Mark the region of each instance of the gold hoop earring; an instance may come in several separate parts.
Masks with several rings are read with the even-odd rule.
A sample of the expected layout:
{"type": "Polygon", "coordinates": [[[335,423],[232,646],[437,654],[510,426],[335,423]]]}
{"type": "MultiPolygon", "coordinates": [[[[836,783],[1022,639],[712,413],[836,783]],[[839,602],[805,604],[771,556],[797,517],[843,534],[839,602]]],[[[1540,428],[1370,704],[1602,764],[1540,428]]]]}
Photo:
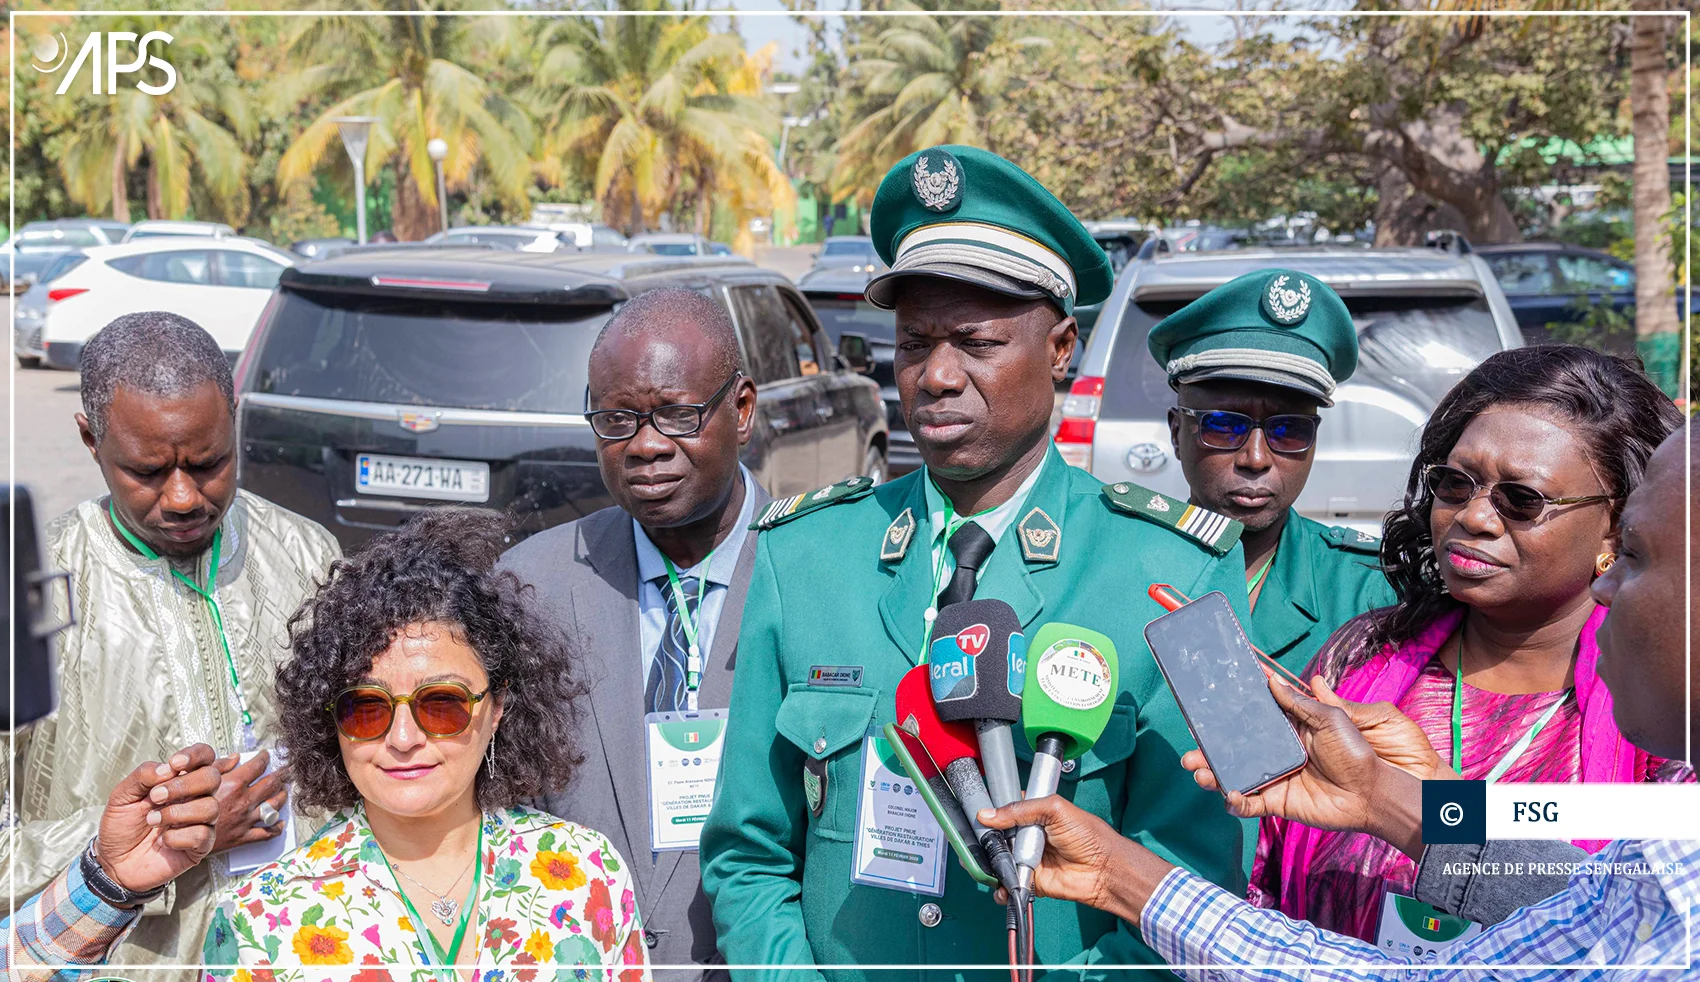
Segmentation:
{"type": "Polygon", "coordinates": [[[1614,563],[1617,558],[1615,552],[1601,552],[1597,557],[1595,567],[1596,575],[1604,575],[1614,563]]]}

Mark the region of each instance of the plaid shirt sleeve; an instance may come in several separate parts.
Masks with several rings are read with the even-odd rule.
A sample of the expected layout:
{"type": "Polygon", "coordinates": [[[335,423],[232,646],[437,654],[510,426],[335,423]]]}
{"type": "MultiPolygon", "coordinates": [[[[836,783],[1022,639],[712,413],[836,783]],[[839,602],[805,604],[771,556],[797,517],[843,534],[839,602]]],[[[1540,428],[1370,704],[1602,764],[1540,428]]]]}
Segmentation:
{"type": "Polygon", "coordinates": [[[118,942],[136,920],[139,912],[112,907],[90,891],[82,875],[80,862],[74,862],[39,893],[25,901],[10,919],[10,928],[15,930],[15,940],[0,949],[0,977],[18,982],[70,982],[84,973],[78,970],[45,968],[41,966],[98,965],[105,963],[109,949],[118,942]]]}
{"type": "MultiPolygon", "coordinates": [[[[1175,972],[1194,982],[1360,982],[1364,980],[1421,979],[1427,982],[1480,982],[1483,967],[1532,966],[1513,975],[1523,982],[1666,978],[1652,966],[1671,967],[1684,979],[1686,905],[1652,878],[1598,870],[1577,872],[1564,891],[1526,909],[1445,953],[1451,968],[1419,967],[1408,958],[1382,951],[1358,939],[1324,931],[1306,922],[1295,922],[1276,911],[1256,908],[1178,867],[1163,879],[1140,916],[1143,938],[1175,972]],[[1649,968],[1612,968],[1624,965],[1645,965],[1649,968]]],[[[1614,843],[1594,859],[1635,863],[1643,858],[1637,843],[1614,843]]],[[[1674,893],[1688,889],[1698,872],[1690,867],[1682,878],[1689,882],[1674,893]]]]}

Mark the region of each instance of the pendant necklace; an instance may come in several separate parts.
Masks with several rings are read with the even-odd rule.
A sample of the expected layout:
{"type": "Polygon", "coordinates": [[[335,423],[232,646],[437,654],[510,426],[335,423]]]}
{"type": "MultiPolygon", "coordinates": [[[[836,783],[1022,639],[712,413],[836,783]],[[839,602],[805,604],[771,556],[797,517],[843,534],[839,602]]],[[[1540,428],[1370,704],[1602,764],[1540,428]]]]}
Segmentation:
{"type": "Polygon", "coordinates": [[[446,926],[452,925],[459,910],[460,903],[446,895],[452,893],[478,858],[476,852],[471,860],[451,885],[442,894],[426,885],[392,863],[390,865],[393,870],[437,898],[429,906],[430,911],[446,926]]]}

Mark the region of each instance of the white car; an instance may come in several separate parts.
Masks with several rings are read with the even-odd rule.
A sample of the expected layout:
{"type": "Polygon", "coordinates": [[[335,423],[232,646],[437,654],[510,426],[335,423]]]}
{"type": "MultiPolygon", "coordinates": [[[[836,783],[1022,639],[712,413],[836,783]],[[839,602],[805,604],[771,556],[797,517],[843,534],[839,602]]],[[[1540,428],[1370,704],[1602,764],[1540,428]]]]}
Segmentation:
{"type": "Polygon", "coordinates": [[[132,225],[122,239],[123,244],[143,239],[166,237],[196,236],[216,238],[236,237],[236,230],[227,224],[195,221],[153,220],[142,220],[132,225]]]}
{"type": "Polygon", "coordinates": [[[83,249],[84,260],[48,283],[46,310],[40,332],[42,358],[51,368],[76,369],[83,346],[91,336],[117,317],[138,311],[161,310],[181,315],[204,327],[233,359],[243,348],[284,269],[295,264],[295,256],[271,246],[240,238],[160,237],[124,244],[83,249]]]}

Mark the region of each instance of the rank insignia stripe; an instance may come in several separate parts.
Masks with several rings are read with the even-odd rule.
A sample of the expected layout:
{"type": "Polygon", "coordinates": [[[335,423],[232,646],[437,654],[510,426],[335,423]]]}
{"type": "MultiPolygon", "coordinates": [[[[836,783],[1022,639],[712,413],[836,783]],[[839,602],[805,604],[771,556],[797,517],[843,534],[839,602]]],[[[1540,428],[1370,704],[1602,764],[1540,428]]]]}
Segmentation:
{"type": "Polygon", "coordinates": [[[1137,516],[1174,530],[1197,542],[1218,556],[1227,554],[1239,540],[1244,526],[1224,515],[1154,492],[1131,483],[1124,482],[1105,486],[1101,491],[1113,509],[1137,516]]]}
{"type": "Polygon", "coordinates": [[[857,476],[822,488],[773,501],[763,510],[749,528],[756,530],[771,529],[815,510],[844,501],[855,500],[871,492],[874,487],[872,479],[865,476],[857,476]]]}

